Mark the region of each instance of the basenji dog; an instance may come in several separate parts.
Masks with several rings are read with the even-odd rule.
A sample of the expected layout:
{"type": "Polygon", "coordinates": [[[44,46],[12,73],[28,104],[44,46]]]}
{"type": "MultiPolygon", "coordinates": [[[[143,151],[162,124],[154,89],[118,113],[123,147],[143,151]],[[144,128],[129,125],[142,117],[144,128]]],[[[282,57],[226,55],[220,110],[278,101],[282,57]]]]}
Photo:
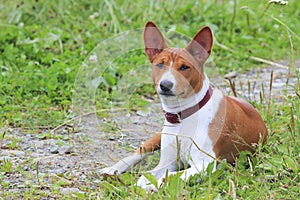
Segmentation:
{"type": "MultiPolygon", "coordinates": [[[[224,159],[233,164],[240,151],[247,150],[254,152],[259,141],[265,142],[267,135],[267,129],[259,113],[248,103],[244,100],[235,97],[225,96],[217,89],[212,87],[204,70],[204,64],[210,55],[213,42],[212,30],[208,27],[204,27],[196,34],[191,42],[184,48],[169,48],[165,39],[160,31],[153,22],[147,22],[144,32],[144,41],[146,54],[152,64],[152,78],[157,92],[160,98],[165,117],[165,121],[161,132],[155,135],[147,141],[131,155],[121,160],[112,166],[102,169],[100,173],[111,175],[115,173],[119,174],[128,170],[142,159],[147,153],[161,148],[160,160],[159,164],[152,170],[148,172],[152,174],[158,179],[159,185],[163,183],[165,176],[178,173],[183,173],[180,177],[184,180],[188,180],[189,177],[205,170],[209,163],[224,159]]],[[[154,191],[158,189],[151,185],[145,176],[141,176],[136,184],[143,188],[154,191]]]]}

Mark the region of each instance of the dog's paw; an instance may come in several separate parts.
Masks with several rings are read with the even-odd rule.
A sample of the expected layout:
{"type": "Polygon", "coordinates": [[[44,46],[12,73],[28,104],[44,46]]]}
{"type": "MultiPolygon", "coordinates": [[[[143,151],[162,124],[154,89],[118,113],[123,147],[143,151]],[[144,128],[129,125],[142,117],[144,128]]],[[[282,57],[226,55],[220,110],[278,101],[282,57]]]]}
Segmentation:
{"type": "Polygon", "coordinates": [[[136,186],[138,186],[150,192],[156,192],[158,191],[158,187],[157,189],[153,184],[152,185],[146,177],[142,175],[138,180],[136,184],[136,186]]]}
{"type": "Polygon", "coordinates": [[[116,168],[110,167],[106,167],[104,168],[99,170],[98,172],[101,174],[111,176],[111,175],[120,174],[120,173],[116,168]]]}
{"type": "Polygon", "coordinates": [[[150,183],[150,182],[146,177],[142,175],[139,179],[137,183],[136,182],[136,186],[138,186],[150,192],[158,192],[159,187],[160,188],[163,183],[164,177],[161,178],[157,180],[157,186],[153,185],[155,184],[150,183]]]}
{"type": "Polygon", "coordinates": [[[138,180],[136,184],[138,186],[142,188],[146,188],[147,185],[150,184],[150,183],[147,178],[143,175],[138,179],[138,180]]]}

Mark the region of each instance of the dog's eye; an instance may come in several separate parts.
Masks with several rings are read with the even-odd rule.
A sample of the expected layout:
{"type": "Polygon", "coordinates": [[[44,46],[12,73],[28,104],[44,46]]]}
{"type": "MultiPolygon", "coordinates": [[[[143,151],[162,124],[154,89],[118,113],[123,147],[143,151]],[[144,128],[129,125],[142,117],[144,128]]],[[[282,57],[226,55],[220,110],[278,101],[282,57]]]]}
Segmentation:
{"type": "Polygon", "coordinates": [[[182,65],[180,68],[181,71],[184,71],[190,68],[190,67],[186,65],[182,65]]]}
{"type": "Polygon", "coordinates": [[[164,63],[160,63],[156,65],[158,68],[162,69],[164,67],[164,63]]]}

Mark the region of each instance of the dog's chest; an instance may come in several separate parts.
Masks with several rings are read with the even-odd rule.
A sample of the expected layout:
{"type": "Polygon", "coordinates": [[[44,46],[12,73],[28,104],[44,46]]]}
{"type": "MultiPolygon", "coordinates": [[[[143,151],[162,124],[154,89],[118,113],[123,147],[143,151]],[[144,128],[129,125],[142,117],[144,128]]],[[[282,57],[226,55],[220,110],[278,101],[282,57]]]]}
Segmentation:
{"type": "Polygon", "coordinates": [[[180,151],[180,156],[182,160],[188,161],[192,157],[196,157],[200,159],[206,155],[200,150],[204,151],[211,152],[213,147],[212,141],[209,136],[208,129],[209,125],[214,117],[215,114],[214,101],[209,101],[202,109],[185,119],[181,123],[177,124],[172,124],[166,121],[164,127],[162,131],[161,150],[164,151],[164,149],[174,149],[173,153],[180,151]]]}

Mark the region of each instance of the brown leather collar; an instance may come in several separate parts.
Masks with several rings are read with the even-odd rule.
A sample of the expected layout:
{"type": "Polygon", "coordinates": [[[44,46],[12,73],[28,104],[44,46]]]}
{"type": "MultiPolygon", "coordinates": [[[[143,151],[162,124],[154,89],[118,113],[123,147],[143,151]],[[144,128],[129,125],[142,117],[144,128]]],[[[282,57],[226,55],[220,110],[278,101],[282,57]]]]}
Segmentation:
{"type": "Polygon", "coordinates": [[[210,86],[204,97],[199,103],[180,112],[176,114],[172,113],[171,113],[164,111],[166,120],[171,123],[174,124],[182,122],[180,121],[190,116],[199,110],[210,100],[211,96],[212,96],[213,90],[210,86]]]}

